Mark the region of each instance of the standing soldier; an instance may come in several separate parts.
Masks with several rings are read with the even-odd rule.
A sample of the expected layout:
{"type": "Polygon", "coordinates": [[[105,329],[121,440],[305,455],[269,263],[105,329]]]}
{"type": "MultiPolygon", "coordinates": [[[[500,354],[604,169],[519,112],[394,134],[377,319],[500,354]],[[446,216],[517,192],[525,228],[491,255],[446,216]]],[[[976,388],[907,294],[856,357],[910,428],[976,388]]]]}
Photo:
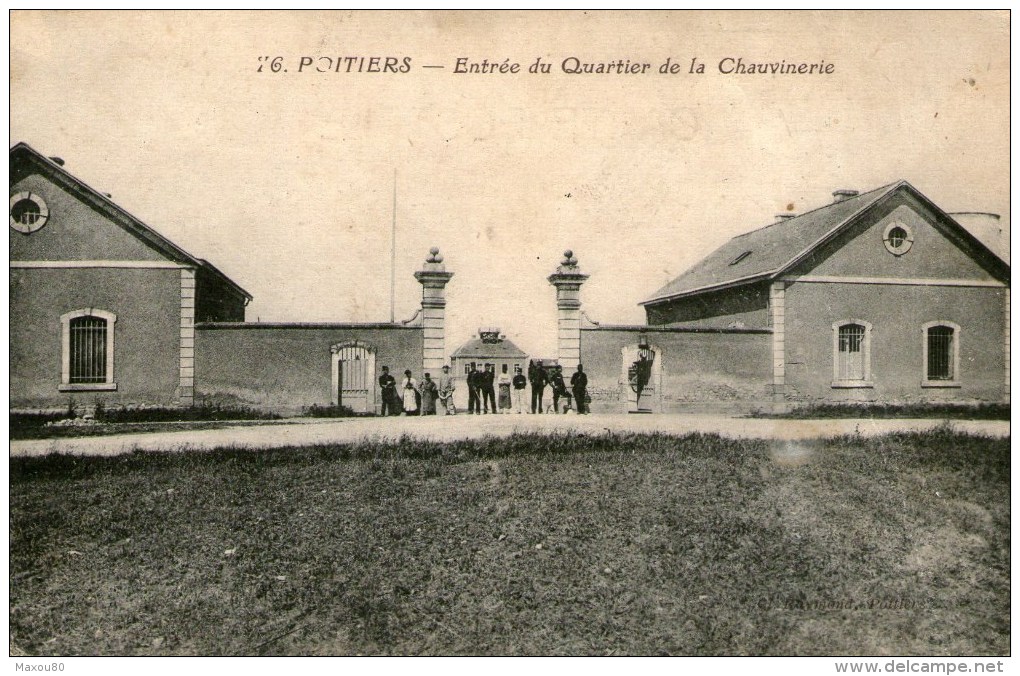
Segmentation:
{"type": "Polygon", "coordinates": [[[394,377],[390,375],[388,366],[382,366],[382,374],[378,380],[381,391],[381,416],[394,415],[399,415],[399,408],[396,404],[396,382],[394,377]]]}
{"type": "Polygon", "coordinates": [[[527,385],[527,380],[523,374],[520,366],[516,366],[514,375],[511,382],[513,390],[514,405],[518,414],[523,413],[524,391],[527,385]]]}
{"type": "Polygon", "coordinates": [[[586,390],[587,382],[587,376],[583,371],[583,366],[579,363],[576,368],[576,372],[571,376],[571,388],[573,392],[577,414],[586,414],[589,412],[587,402],[587,394],[586,390]]]}
{"type": "Polygon", "coordinates": [[[528,378],[531,388],[531,410],[532,414],[543,413],[543,395],[546,382],[546,374],[540,359],[536,362],[530,362],[528,378]]]}
{"type": "Polygon", "coordinates": [[[445,364],[442,368],[442,374],[439,380],[439,397],[440,401],[444,407],[447,415],[456,415],[456,409],[453,398],[453,394],[455,390],[454,380],[450,373],[450,366],[445,364]]]}
{"type": "Polygon", "coordinates": [[[467,376],[467,381],[469,393],[469,414],[481,413],[481,408],[479,399],[480,389],[480,383],[479,379],[481,374],[477,372],[475,363],[470,363],[469,372],[467,376]]]}
{"type": "Polygon", "coordinates": [[[495,374],[494,365],[486,364],[485,370],[482,374],[482,391],[484,406],[484,412],[488,414],[490,401],[492,406],[492,414],[498,413],[498,410],[495,397],[495,374]]]}

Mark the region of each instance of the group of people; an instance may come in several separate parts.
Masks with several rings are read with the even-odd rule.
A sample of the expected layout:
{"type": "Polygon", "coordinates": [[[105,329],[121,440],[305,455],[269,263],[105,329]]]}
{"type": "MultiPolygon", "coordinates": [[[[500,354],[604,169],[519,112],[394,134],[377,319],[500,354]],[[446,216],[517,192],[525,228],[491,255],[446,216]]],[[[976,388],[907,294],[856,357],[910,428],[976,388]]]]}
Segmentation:
{"type": "MultiPolygon", "coordinates": [[[[570,380],[570,391],[568,391],[562,372],[562,367],[558,365],[552,367],[551,372],[544,367],[541,360],[529,362],[528,379],[531,386],[531,414],[539,414],[545,412],[544,403],[544,392],[547,385],[551,386],[553,412],[560,413],[560,400],[564,399],[564,412],[571,410],[572,400],[578,414],[588,414],[587,375],[583,372],[583,364],[578,364],[575,371],[570,380]]],[[[520,412],[520,403],[517,410],[520,412]]]]}
{"type": "Polygon", "coordinates": [[[456,413],[453,398],[455,387],[454,380],[449,371],[449,366],[444,365],[438,382],[432,379],[430,373],[425,373],[421,382],[417,381],[410,370],[405,370],[403,379],[399,384],[389,372],[389,366],[383,366],[379,382],[382,400],[381,414],[385,416],[392,415],[436,415],[438,403],[445,407],[447,414],[452,415],[456,413]]]}
{"type": "MultiPolygon", "coordinates": [[[[524,412],[525,390],[530,383],[531,393],[531,414],[544,413],[544,394],[546,386],[551,386],[552,408],[556,413],[560,413],[560,399],[564,400],[563,413],[570,411],[572,402],[578,414],[588,414],[587,377],[580,363],[571,378],[569,392],[560,366],[556,365],[548,371],[538,359],[529,363],[527,378],[518,365],[512,378],[504,371],[497,379],[494,366],[488,363],[482,372],[471,363],[467,377],[469,400],[469,414],[485,414],[492,413],[510,413],[514,407],[519,415],[524,412]],[[496,393],[497,384],[499,389],[498,404],[496,393]]],[[[425,373],[421,382],[417,381],[410,370],[404,370],[404,377],[399,383],[389,372],[389,366],[382,366],[382,375],[378,378],[382,399],[381,415],[436,415],[438,405],[443,406],[448,415],[456,415],[456,408],[453,398],[456,387],[448,365],[444,365],[438,381],[433,380],[430,373],[425,373]]]]}
{"type": "MultiPolygon", "coordinates": [[[[496,375],[494,365],[486,364],[483,371],[477,371],[476,364],[471,363],[467,376],[467,383],[469,395],[468,414],[489,414],[491,402],[492,413],[498,413],[495,390],[496,375]]],[[[500,387],[500,408],[509,408],[509,401],[504,401],[503,388],[505,378],[501,378],[500,387]]]]}

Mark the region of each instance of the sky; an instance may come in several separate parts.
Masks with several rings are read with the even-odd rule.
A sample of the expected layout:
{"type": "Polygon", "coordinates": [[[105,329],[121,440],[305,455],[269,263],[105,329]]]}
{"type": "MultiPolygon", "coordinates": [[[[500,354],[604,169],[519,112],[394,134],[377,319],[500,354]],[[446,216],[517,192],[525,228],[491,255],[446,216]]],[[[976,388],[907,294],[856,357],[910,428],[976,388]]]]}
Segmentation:
{"type": "Polygon", "coordinates": [[[581,291],[584,311],[594,320],[614,324],[643,324],[642,300],[733,236],[771,223],[777,213],[804,211],[827,204],[836,188],[867,190],[905,178],[945,210],[998,212],[1009,223],[1009,15],[1003,12],[652,12],[616,13],[366,12],[362,13],[14,12],[11,17],[10,145],[22,142],[67,162],[65,168],[195,256],[209,260],[253,295],[248,321],[389,321],[391,228],[395,218],[395,317],[408,320],[420,305],[421,288],[413,277],[432,245],[439,247],[453,278],[448,288],[447,351],[451,352],[480,326],[497,326],[530,354],[556,354],[555,290],[546,281],[568,247],[591,276],[581,291]],[[830,75],[722,74],[720,61],[738,58],[747,63],[832,64],[830,75]],[[579,63],[649,63],[645,74],[565,73],[561,64],[572,57],[579,63]],[[519,73],[456,73],[458,59],[521,65],[519,73]],[[369,72],[372,57],[408,66],[408,72],[369,72]],[[551,66],[549,74],[526,72],[538,57],[551,66]],[[676,74],[657,73],[667,58],[681,66],[676,74]],[[704,74],[690,73],[692,58],[705,66],[704,74]]]}

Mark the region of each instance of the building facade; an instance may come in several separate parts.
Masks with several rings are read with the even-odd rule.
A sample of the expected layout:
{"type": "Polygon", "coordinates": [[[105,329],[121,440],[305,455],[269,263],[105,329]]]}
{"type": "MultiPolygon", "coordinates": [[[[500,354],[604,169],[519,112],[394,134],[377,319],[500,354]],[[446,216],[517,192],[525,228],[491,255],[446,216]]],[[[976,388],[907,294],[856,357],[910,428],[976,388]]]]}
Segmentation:
{"type": "MultiPolygon", "coordinates": [[[[579,288],[586,278],[570,250],[549,280],[557,289],[558,331],[561,353],[569,359],[579,358],[588,376],[593,411],[664,412],[672,411],[781,409],[797,404],[852,402],[911,403],[1009,403],[1009,364],[1010,269],[1002,256],[904,180],[863,194],[852,190],[836,190],[830,203],[802,215],[784,214],[765,227],[737,236],[645,300],[646,325],[615,326],[591,320],[581,309],[579,288]]],[[[979,214],[984,222],[997,223],[995,215],[979,214]]]]}
{"type": "Polygon", "coordinates": [[[1003,259],[911,185],[902,181],[863,194],[850,190],[835,191],[832,203],[798,216],[784,216],[772,224],[732,239],[643,302],[649,330],[699,331],[757,331],[770,336],[766,383],[775,402],[1009,402],[1009,267],[1003,259]]]}
{"type": "Polygon", "coordinates": [[[384,364],[396,375],[409,368],[418,377],[424,368],[442,364],[445,351],[445,287],[454,274],[447,272],[437,248],[432,250],[415,276],[423,287],[422,308],[409,321],[394,323],[245,323],[245,308],[252,296],[206,261],[194,257],[65,170],[62,160],[42,155],[23,143],[10,150],[10,407],[19,410],[124,406],[189,406],[199,402],[252,406],[291,414],[309,406],[343,405],[368,415],[381,409],[378,379],[384,364]]]}
{"type": "Polygon", "coordinates": [[[188,405],[194,401],[195,322],[242,320],[250,295],[211,264],[189,255],[113,202],[66,171],[61,160],[43,156],[23,143],[10,150],[10,399],[12,408],[67,406],[69,400],[91,406],[97,399],[109,403],[133,404],[188,405]]]}
{"type": "MultiPolygon", "coordinates": [[[[905,181],[866,192],[836,190],[830,203],[801,215],[785,215],[769,225],[737,236],[645,300],[646,323],[637,327],[593,322],[582,309],[581,290],[588,277],[570,250],[547,281],[556,289],[558,362],[568,381],[580,363],[587,374],[593,411],[657,412],[780,407],[811,402],[1009,402],[1009,263],[954,218],[905,181]]],[[[445,359],[445,290],[452,277],[437,248],[432,249],[415,277],[422,285],[421,309],[409,321],[393,323],[253,323],[244,321],[250,294],[206,261],[194,257],[64,169],[63,162],[19,143],[10,150],[10,407],[16,409],[110,406],[188,406],[200,401],[253,406],[291,414],[311,405],[341,405],[369,415],[381,409],[378,379],[384,365],[396,378],[409,368],[418,379],[425,370],[437,378],[445,359]]],[[[470,362],[512,376],[516,365],[526,370],[530,358],[496,329],[485,329],[451,354],[459,407],[467,406],[466,372],[470,362]]],[[[986,228],[995,240],[996,217],[969,211],[960,217],[995,226],[986,228]]]]}

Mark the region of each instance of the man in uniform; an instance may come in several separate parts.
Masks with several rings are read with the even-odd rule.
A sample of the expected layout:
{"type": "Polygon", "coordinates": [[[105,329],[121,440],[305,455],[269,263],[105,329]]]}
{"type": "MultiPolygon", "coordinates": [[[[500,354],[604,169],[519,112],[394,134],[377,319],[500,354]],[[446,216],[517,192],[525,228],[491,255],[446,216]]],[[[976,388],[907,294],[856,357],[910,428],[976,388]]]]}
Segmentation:
{"type": "Polygon", "coordinates": [[[491,400],[492,412],[494,414],[498,413],[495,395],[495,389],[494,385],[495,379],[495,374],[494,365],[486,364],[485,370],[482,374],[482,393],[485,413],[489,413],[489,405],[491,400]]]}
{"type": "Polygon", "coordinates": [[[480,378],[481,374],[477,371],[474,363],[470,363],[469,370],[467,377],[467,382],[469,393],[469,414],[481,413],[481,408],[479,399],[480,391],[480,378]]]}
{"type": "Polygon", "coordinates": [[[519,414],[523,413],[524,391],[527,385],[527,380],[523,374],[520,366],[516,366],[514,375],[511,382],[514,405],[517,413],[519,414]]]}
{"type": "Polygon", "coordinates": [[[531,389],[531,410],[532,414],[543,413],[543,394],[546,383],[546,375],[540,359],[537,363],[533,362],[529,367],[529,378],[531,389]]]}
{"type": "Polygon", "coordinates": [[[382,374],[378,380],[381,391],[381,416],[394,415],[399,415],[400,411],[400,407],[396,405],[396,382],[394,377],[390,375],[388,366],[382,366],[382,374]]]}
{"type": "Polygon", "coordinates": [[[587,383],[587,376],[583,371],[583,366],[579,363],[576,368],[576,372],[571,376],[571,388],[573,392],[577,414],[585,414],[589,413],[586,399],[587,395],[586,389],[587,383]]]}

